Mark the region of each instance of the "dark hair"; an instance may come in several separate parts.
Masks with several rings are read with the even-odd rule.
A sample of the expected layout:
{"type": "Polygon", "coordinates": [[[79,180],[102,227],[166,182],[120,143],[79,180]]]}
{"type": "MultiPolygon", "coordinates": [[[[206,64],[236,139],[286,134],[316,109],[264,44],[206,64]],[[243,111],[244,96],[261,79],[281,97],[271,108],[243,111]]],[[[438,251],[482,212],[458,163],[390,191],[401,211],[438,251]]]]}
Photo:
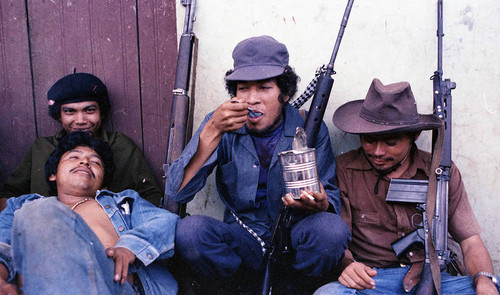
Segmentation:
{"type": "MultiPolygon", "coordinates": [[[[279,101],[283,103],[286,95],[291,99],[295,95],[297,91],[297,84],[300,80],[299,76],[297,75],[291,67],[287,65],[282,75],[274,77],[268,79],[275,79],[278,86],[280,90],[279,101]]],[[[243,81],[231,81],[225,80],[225,87],[228,92],[232,97],[236,96],[237,88],[237,84],[243,81]]],[[[232,69],[226,72],[225,77],[226,77],[235,71],[232,69]]]]}
{"type": "Polygon", "coordinates": [[[115,168],[113,161],[112,151],[108,143],[98,139],[87,132],[76,131],[67,134],[61,139],[56,147],[47,160],[45,166],[45,174],[46,180],[49,185],[51,195],[52,194],[57,194],[57,187],[55,181],[50,181],[49,177],[56,174],[61,157],[67,152],[79,146],[85,146],[92,149],[101,157],[104,167],[104,173],[103,186],[104,186],[111,181],[115,168]]]}

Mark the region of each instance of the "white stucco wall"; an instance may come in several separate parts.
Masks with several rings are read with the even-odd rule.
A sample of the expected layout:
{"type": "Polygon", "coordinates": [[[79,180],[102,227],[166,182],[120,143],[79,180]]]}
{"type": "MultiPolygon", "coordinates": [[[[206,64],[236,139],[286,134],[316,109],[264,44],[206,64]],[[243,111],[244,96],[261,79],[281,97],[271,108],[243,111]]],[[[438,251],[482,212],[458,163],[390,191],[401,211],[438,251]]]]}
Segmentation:
{"type": "MultiPolygon", "coordinates": [[[[444,77],[456,82],[457,87],[453,92],[453,159],[461,170],[472,206],[484,230],[482,235],[494,262],[496,272],[500,274],[500,240],[496,227],[500,206],[496,194],[500,189],[499,169],[500,161],[497,150],[500,145],[500,100],[496,97],[500,91],[500,54],[500,43],[498,36],[500,29],[500,0],[456,0],[444,2],[444,42],[443,63],[444,77]]],[[[420,113],[432,113],[432,83],[429,79],[436,69],[437,46],[436,29],[436,0],[362,0],[355,0],[335,65],[334,85],[324,120],[330,129],[333,149],[336,155],[356,147],[357,139],[336,129],[330,119],[334,110],[346,101],[363,98],[373,78],[378,77],[385,84],[405,80],[410,82],[417,101],[420,113]]],[[[302,79],[299,88],[299,95],[313,77],[316,68],[329,62],[347,0],[304,1],[300,0],[198,0],[194,30],[199,40],[194,124],[196,128],[206,114],[228,98],[223,82],[224,72],[232,67],[231,53],[236,43],[247,37],[267,34],[286,44],[290,53],[290,63],[302,79]]],[[[212,177],[207,186],[187,207],[190,214],[206,214],[221,218],[222,209],[212,177]]],[[[182,30],[185,8],[177,3],[178,29],[182,30]]],[[[424,147],[428,146],[430,133],[423,134],[419,144],[424,147]]]]}

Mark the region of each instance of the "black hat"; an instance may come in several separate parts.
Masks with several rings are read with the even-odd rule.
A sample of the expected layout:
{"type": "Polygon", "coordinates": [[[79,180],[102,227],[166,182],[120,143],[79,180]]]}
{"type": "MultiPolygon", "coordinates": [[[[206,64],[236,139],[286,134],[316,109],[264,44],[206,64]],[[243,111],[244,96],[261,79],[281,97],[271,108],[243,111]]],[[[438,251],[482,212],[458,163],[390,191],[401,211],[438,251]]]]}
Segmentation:
{"type": "Polygon", "coordinates": [[[335,112],[333,116],[333,123],[340,129],[346,132],[356,134],[375,134],[401,132],[408,132],[435,129],[440,127],[443,123],[435,114],[418,114],[417,109],[416,102],[409,83],[407,82],[400,82],[386,85],[382,84],[380,80],[374,78],[370,87],[364,100],[357,100],[348,102],[339,107],[335,112]]]}
{"type": "Polygon", "coordinates": [[[57,120],[60,116],[60,108],[63,104],[87,101],[95,101],[99,104],[102,115],[105,116],[109,108],[109,102],[107,89],[103,82],[100,79],[93,75],[88,73],[73,73],[58,80],[49,90],[47,96],[49,104],[49,112],[52,117],[57,120]]]}

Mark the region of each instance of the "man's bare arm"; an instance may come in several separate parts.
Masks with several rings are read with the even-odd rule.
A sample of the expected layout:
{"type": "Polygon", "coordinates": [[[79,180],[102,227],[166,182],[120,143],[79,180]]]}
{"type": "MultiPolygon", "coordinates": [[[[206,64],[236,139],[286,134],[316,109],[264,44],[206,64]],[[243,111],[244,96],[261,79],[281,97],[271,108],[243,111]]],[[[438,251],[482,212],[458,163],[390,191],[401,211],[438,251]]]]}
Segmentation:
{"type": "MultiPolygon", "coordinates": [[[[493,274],[493,267],[490,255],[479,235],[475,235],[466,239],[460,243],[464,258],[465,265],[469,273],[472,277],[479,272],[487,272],[493,274]]],[[[483,276],[479,276],[476,280],[477,294],[498,294],[498,290],[490,278],[483,276]]]]}

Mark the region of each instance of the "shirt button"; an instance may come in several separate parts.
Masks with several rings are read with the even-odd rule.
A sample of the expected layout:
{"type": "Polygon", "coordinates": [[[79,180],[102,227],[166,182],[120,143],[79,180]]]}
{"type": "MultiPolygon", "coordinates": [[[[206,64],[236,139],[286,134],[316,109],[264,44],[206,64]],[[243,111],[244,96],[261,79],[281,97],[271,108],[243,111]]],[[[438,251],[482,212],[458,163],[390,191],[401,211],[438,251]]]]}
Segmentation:
{"type": "Polygon", "coordinates": [[[121,225],[118,229],[120,232],[124,230],[124,227],[122,226],[121,225]]]}
{"type": "Polygon", "coordinates": [[[148,259],[153,259],[153,257],[149,252],[147,255],[148,259]]]}
{"type": "Polygon", "coordinates": [[[361,217],[363,219],[366,217],[365,214],[362,214],[361,217]]]}
{"type": "Polygon", "coordinates": [[[414,254],[414,253],[410,251],[408,254],[411,258],[414,254]]]}

